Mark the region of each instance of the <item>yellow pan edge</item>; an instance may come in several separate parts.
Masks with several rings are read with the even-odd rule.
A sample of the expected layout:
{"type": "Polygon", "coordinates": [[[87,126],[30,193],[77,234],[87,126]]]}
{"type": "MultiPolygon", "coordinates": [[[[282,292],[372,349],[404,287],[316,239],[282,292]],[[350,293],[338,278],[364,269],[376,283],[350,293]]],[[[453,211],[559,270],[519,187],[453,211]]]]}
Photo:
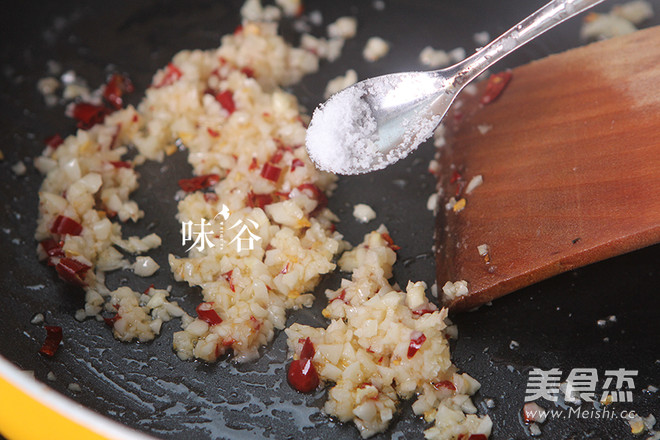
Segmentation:
{"type": "Polygon", "coordinates": [[[75,440],[79,439],[90,440],[153,440],[153,438],[133,430],[89,410],[72,400],[60,394],[44,384],[39,382],[26,372],[21,370],[0,355],[0,434],[9,440],[56,439],[75,440]]]}

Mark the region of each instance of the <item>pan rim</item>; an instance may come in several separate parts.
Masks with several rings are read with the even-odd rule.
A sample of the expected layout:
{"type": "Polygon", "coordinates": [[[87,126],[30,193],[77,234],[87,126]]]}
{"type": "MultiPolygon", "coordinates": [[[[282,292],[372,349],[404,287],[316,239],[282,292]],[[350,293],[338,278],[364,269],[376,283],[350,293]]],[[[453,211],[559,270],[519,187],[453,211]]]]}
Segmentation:
{"type": "Polygon", "coordinates": [[[48,431],[51,438],[71,439],[78,438],[84,433],[85,438],[140,440],[154,440],[155,438],[144,433],[137,431],[93,411],[79,404],[70,398],[61,394],[48,385],[39,381],[0,354],[0,388],[2,392],[4,403],[1,403],[0,432],[6,435],[17,434],[17,439],[31,437],[36,439],[42,430],[48,431]],[[26,413],[26,410],[36,415],[42,414],[50,420],[47,427],[38,422],[27,427],[21,415],[26,413]],[[21,433],[29,436],[23,438],[21,433]],[[16,405],[12,402],[21,402],[16,405]]]}

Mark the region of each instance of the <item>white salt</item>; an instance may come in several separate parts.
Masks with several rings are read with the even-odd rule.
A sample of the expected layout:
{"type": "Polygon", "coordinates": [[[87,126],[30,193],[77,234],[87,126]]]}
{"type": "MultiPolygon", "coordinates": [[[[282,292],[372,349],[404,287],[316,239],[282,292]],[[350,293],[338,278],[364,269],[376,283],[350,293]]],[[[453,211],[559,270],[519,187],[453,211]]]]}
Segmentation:
{"type": "MultiPolygon", "coordinates": [[[[307,132],[306,145],[310,157],[319,169],[340,174],[357,174],[381,169],[406,156],[425,140],[431,137],[442,116],[422,108],[411,110],[401,114],[385,111],[379,114],[382,109],[410,106],[418,106],[439,90],[438,78],[421,73],[407,73],[390,75],[358,83],[334,95],[315,110],[307,132]],[[377,116],[382,118],[380,124],[377,116]]],[[[452,95],[438,97],[438,101],[452,95]]]]}
{"type": "Polygon", "coordinates": [[[306,142],[309,155],[319,169],[339,173],[349,173],[369,167],[373,157],[378,154],[378,140],[377,123],[371,108],[364,98],[368,93],[365,87],[361,83],[335,95],[315,110],[310,124],[307,131],[306,142]]]}

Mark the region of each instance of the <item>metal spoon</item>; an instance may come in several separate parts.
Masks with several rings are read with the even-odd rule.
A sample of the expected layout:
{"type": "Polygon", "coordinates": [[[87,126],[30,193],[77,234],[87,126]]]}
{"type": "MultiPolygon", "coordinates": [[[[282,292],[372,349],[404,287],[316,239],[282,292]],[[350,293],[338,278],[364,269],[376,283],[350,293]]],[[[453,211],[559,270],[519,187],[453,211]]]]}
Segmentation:
{"type": "Polygon", "coordinates": [[[418,145],[430,137],[459,92],[471,81],[493,64],[508,54],[551,28],[605,0],[553,0],[464,61],[448,68],[434,71],[397,73],[368,79],[353,85],[334,95],[315,110],[307,132],[306,145],[310,157],[319,169],[340,174],[359,174],[381,169],[403,158],[416,149],[418,145]]]}

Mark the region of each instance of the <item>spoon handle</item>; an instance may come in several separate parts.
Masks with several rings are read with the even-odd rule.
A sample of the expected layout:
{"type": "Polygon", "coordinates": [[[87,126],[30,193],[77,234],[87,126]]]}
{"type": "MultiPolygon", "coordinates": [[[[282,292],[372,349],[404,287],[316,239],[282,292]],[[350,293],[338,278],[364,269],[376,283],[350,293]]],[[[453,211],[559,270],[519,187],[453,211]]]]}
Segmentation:
{"type": "Polygon", "coordinates": [[[462,62],[453,67],[456,69],[456,79],[454,85],[461,88],[500,59],[550,29],[576,15],[604,1],[605,0],[553,0],[523,20],[515,26],[462,62]]]}

